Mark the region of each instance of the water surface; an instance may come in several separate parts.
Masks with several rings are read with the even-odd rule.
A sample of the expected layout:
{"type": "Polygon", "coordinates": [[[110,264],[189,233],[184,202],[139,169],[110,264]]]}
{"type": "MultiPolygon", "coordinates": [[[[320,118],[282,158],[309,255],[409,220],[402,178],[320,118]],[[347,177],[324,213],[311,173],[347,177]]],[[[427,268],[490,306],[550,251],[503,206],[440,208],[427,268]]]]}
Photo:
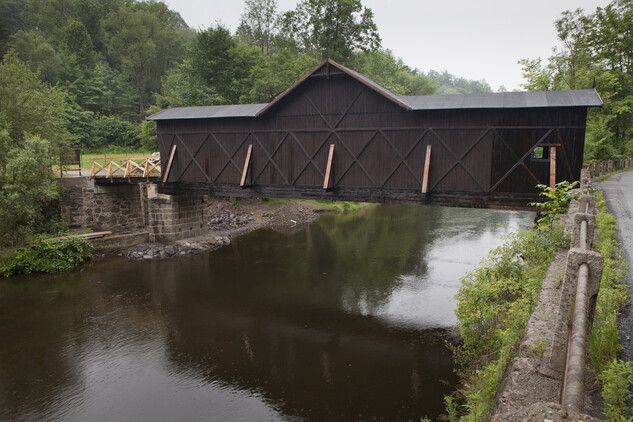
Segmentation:
{"type": "Polygon", "coordinates": [[[0,420],[62,420],[66,421],[137,420],[167,421],[182,420],[242,421],[271,420],[418,420],[422,415],[434,418],[443,411],[443,395],[451,392],[456,381],[454,364],[444,342],[452,338],[454,297],[460,280],[489,250],[499,245],[501,235],[531,224],[533,213],[449,208],[382,205],[347,214],[328,214],[304,229],[288,235],[267,229],[247,235],[214,252],[190,257],[151,261],[132,261],[115,257],[93,261],[69,273],[14,278],[0,283],[0,420]]]}

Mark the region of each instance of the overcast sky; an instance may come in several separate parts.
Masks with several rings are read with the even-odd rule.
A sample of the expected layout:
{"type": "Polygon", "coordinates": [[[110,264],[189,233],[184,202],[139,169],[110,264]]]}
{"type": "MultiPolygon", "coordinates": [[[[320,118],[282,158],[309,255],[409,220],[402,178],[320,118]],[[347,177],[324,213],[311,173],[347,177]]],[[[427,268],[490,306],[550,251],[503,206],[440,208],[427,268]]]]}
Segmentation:
{"type": "MultiPolygon", "coordinates": [[[[372,9],[384,49],[390,49],[408,65],[426,72],[432,69],[440,71],[446,70],[455,75],[477,80],[485,79],[495,91],[502,85],[509,90],[519,89],[522,83],[521,68],[517,63],[522,58],[548,58],[557,42],[554,23],[562,11],[581,8],[588,12],[607,5],[610,1],[590,0],[362,0],[363,5],[372,9]]],[[[178,11],[188,24],[195,29],[203,29],[220,22],[235,32],[245,3],[240,0],[165,0],[171,9],[178,11]]],[[[280,12],[296,8],[297,0],[278,0],[280,12]]]]}

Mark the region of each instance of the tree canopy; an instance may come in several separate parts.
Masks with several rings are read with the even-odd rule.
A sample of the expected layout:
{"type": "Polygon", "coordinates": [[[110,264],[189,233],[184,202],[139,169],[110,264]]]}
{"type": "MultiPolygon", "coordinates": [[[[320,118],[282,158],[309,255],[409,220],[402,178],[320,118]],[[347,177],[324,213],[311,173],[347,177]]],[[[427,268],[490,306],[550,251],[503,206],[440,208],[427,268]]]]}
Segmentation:
{"type": "Polygon", "coordinates": [[[604,106],[600,109],[590,111],[587,124],[586,147],[586,160],[604,160],[631,156],[633,151],[633,46],[631,35],[633,31],[633,3],[626,0],[615,0],[604,8],[598,7],[594,13],[587,13],[581,9],[563,12],[554,24],[561,46],[554,49],[554,54],[544,63],[541,58],[531,60],[527,59],[520,61],[526,81],[524,87],[529,90],[558,90],[596,88],[603,99],[604,106]]]}
{"type": "Polygon", "coordinates": [[[30,233],[45,230],[57,219],[46,219],[45,205],[59,196],[59,186],[53,179],[51,167],[67,150],[72,138],[66,127],[65,113],[68,105],[62,91],[43,82],[23,63],[19,60],[16,53],[9,51],[0,65],[0,221],[0,246],[18,242],[30,233]]]}
{"type": "Polygon", "coordinates": [[[241,17],[240,24],[237,30],[238,37],[249,46],[255,46],[260,48],[262,56],[268,54],[273,44],[273,39],[279,34],[279,24],[278,5],[277,0],[246,0],[244,12],[241,17]]]}
{"type": "Polygon", "coordinates": [[[298,4],[296,9],[285,13],[281,20],[284,33],[301,47],[303,51],[319,59],[327,56],[345,65],[354,51],[373,51],[381,47],[381,39],[378,33],[377,27],[373,20],[373,10],[362,6],[361,0],[303,0],[298,4]]]}

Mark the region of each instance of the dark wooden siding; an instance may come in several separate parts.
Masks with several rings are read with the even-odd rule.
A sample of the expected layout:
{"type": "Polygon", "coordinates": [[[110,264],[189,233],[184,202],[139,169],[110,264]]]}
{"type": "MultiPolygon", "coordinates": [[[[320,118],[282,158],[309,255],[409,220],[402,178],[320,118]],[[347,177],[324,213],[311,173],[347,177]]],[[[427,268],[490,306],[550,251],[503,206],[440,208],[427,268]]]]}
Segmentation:
{"type": "Polygon", "coordinates": [[[172,144],[179,145],[167,184],[216,187],[239,185],[248,146],[253,145],[251,180],[253,186],[285,188],[287,192],[304,189],[314,191],[322,186],[330,143],[334,144],[333,185],[336,189],[405,190],[420,193],[426,146],[432,145],[429,185],[431,195],[462,192],[480,194],[513,193],[536,194],[535,184],[549,182],[549,163],[531,159],[531,152],[535,145],[557,145],[557,180],[578,180],[582,161],[586,108],[480,109],[405,111],[393,102],[347,75],[315,75],[304,82],[262,116],[255,118],[224,118],[157,121],[157,130],[161,156],[167,157],[172,144]]]}

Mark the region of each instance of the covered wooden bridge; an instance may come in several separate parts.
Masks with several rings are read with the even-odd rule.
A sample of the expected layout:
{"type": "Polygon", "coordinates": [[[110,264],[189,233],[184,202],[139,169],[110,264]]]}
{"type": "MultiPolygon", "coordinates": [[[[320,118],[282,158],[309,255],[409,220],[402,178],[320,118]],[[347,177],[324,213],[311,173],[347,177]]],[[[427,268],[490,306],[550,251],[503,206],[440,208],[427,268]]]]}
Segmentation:
{"type": "Polygon", "coordinates": [[[601,106],[602,102],[595,89],[552,92],[522,92],[427,96],[398,96],[360,74],[327,59],[269,103],[176,108],[164,110],[148,118],[156,121],[159,146],[163,164],[160,192],[172,194],[196,191],[222,196],[246,196],[485,207],[525,208],[527,203],[538,199],[537,183],[551,185],[563,180],[578,180],[582,166],[587,108],[601,106]]]}

